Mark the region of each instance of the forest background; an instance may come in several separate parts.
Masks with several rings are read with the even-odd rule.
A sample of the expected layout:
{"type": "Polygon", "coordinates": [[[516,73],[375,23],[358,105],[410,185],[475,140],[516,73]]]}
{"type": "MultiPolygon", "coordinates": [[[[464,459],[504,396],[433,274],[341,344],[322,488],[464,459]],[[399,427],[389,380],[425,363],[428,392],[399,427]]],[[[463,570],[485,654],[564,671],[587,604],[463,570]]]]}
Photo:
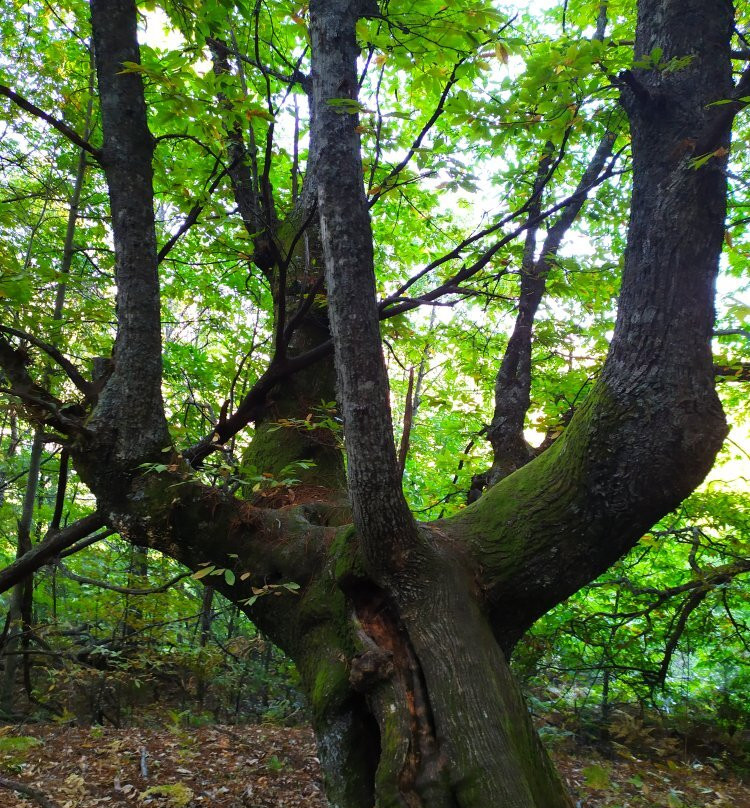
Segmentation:
{"type": "MultiPolygon", "coordinates": [[[[613,77],[633,68],[634,3],[570,2],[530,8],[438,3],[389,3],[403,40],[371,20],[360,20],[362,91],[354,109],[342,99],[342,115],[359,114],[380,296],[404,308],[381,322],[404,492],[412,511],[425,522],[455,514],[481,494],[493,456],[487,437],[496,401],[492,383],[517,323],[529,249],[544,258],[531,347],[529,405],[524,408],[524,450],[533,453],[558,439],[598,377],[613,329],[626,232],[631,171],[628,133],[613,77]],[[502,225],[508,240],[471,277],[457,282],[446,272],[443,297],[432,296],[417,270],[483,235],[500,208],[517,212],[502,225]],[[543,166],[551,174],[536,212],[526,202],[543,166]],[[573,193],[583,186],[589,196],[557,232],[573,193]],[[598,147],[609,136],[608,154],[590,179],[598,147]]],[[[650,741],[658,725],[663,749],[679,742],[737,769],[750,767],[750,597],[748,346],[750,311],[746,151],[734,147],[729,164],[730,197],[713,347],[718,389],[732,430],[703,485],[601,577],[541,618],[520,640],[511,660],[545,736],[583,738],[608,750],[650,741]]],[[[282,216],[302,194],[309,126],[304,73],[308,70],[307,8],[299,4],[140,4],[140,61],[122,65],[144,79],[155,148],[154,177],[162,298],[164,397],[173,440],[194,447],[221,424],[264,373],[276,345],[274,280],[257,269],[263,245],[237,194],[235,139],[240,130],[254,162],[256,203],[282,216]]],[[[307,722],[310,717],[295,668],[220,591],[251,571],[206,563],[198,572],[109,529],[78,541],[2,596],[0,710],[7,721],[38,719],[123,726],[146,722],[307,722]]],[[[45,385],[63,399],[75,384],[61,354],[101,375],[114,339],[113,245],[106,186],[89,147],[102,137],[86,3],[30,1],[0,11],[0,126],[0,321],[14,348],[27,351],[45,385]]],[[[4,566],[94,509],[92,495],[71,466],[65,444],[26,416],[28,405],[5,383],[0,421],[0,563],[4,566]]],[[[313,454],[270,465],[251,451],[252,426],[204,459],[199,479],[220,491],[269,507],[292,504],[320,480],[313,454]]],[[[275,413],[255,427],[327,448],[342,442],[341,419],[335,399],[319,398],[301,418],[275,413]]],[[[294,581],[255,582],[249,602],[298,598],[294,581]]],[[[749,56],[747,10],[738,9],[734,47],[738,74],[749,56]]],[[[654,50],[635,66],[671,75],[685,66],[654,50]]],[[[735,144],[747,141],[746,116],[737,117],[735,144]]],[[[142,471],[158,475],[173,463],[166,457],[142,471]]]]}

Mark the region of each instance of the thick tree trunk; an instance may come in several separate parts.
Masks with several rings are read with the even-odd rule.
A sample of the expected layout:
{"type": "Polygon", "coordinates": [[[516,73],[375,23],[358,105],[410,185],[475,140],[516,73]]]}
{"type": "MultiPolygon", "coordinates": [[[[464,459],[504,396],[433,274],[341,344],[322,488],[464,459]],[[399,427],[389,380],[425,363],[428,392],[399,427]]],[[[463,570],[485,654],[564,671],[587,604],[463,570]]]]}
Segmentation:
{"type": "Polygon", "coordinates": [[[567,808],[571,804],[530,724],[526,706],[477,600],[475,586],[462,554],[431,530],[426,542],[435,548],[431,564],[421,569],[421,585],[415,586],[399,605],[364,573],[361,547],[351,527],[340,528],[328,548],[328,559],[302,594],[297,613],[299,644],[273,634],[273,626],[261,623],[275,641],[281,640],[295,658],[310,699],[330,803],[341,808],[380,806],[539,806],[567,808]]]}
{"type": "Polygon", "coordinates": [[[351,662],[349,683],[362,691],[379,730],[380,753],[375,774],[375,795],[380,806],[423,805],[468,808],[500,804],[509,808],[563,808],[571,804],[534,732],[527,711],[483,611],[473,568],[438,530],[419,530],[404,501],[396,458],[375,291],[371,229],[363,184],[356,110],[357,89],[355,25],[359,16],[378,13],[373,3],[340,0],[318,0],[311,5],[313,139],[316,144],[316,172],[330,314],[348,457],[349,492],[366,575],[339,579],[352,600],[362,649],[351,662]]]}

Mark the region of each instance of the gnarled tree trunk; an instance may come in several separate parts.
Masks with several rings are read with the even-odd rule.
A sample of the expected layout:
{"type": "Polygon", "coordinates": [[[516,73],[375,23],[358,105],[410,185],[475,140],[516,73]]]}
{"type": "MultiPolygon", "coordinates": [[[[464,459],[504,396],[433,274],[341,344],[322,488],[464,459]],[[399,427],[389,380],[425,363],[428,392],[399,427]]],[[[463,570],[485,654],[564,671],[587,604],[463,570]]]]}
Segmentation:
{"type": "MultiPolygon", "coordinates": [[[[726,433],[714,387],[709,343],[713,320],[713,287],[722,242],[725,199],[724,163],[734,105],[710,106],[733,93],[729,56],[733,9],[723,0],[640,0],[636,56],[661,48],[664,58],[693,56],[682,70],[640,69],[619,77],[633,141],[633,203],[617,327],[603,374],[563,435],[549,449],[504,478],[456,517],[418,525],[404,501],[393,439],[375,296],[372,237],[362,179],[357,116],[339,100],[357,101],[356,20],[379,11],[367,0],[312,0],[311,155],[304,222],[318,209],[338,388],[346,439],[349,504],[341,497],[343,465],[333,443],[320,450],[320,486],[302,486],[292,502],[245,502],[199,483],[176,448],[167,472],[142,474],[138,465],[162,458],[169,439],[160,394],[159,293],[150,168],[152,153],[140,75],[120,71],[121,61],[138,62],[134,0],[91,0],[105,148],[101,151],[110,191],[119,294],[115,370],[89,420],[73,430],[36,388],[32,419],[76,435],[69,450],[77,469],[98,499],[102,520],[135,543],[156,548],[194,569],[208,563],[254,574],[213,583],[296,661],[309,697],[331,804],[343,808],[418,806],[454,808],[564,808],[572,804],[540,744],[506,658],[532,621],[605,570],[704,478],[726,433]],[[247,602],[255,588],[294,581],[301,592],[247,602]],[[698,169],[690,158],[714,154],[698,169]]],[[[273,447],[280,434],[263,427],[268,417],[304,418],[312,399],[331,389],[331,362],[304,381],[289,382],[303,355],[326,356],[329,326],[312,317],[289,348],[285,325],[295,319],[276,298],[285,321],[277,332],[277,353],[266,376],[237,412],[219,424],[213,437],[223,443],[252,417],[260,423],[247,460],[274,472],[315,448],[306,440],[273,447]]],[[[20,390],[34,387],[16,350],[2,337],[0,359],[10,383],[20,390]]],[[[276,272],[293,247],[278,231],[275,249],[276,272]]],[[[211,450],[210,441],[189,455],[195,462],[211,450]]]]}

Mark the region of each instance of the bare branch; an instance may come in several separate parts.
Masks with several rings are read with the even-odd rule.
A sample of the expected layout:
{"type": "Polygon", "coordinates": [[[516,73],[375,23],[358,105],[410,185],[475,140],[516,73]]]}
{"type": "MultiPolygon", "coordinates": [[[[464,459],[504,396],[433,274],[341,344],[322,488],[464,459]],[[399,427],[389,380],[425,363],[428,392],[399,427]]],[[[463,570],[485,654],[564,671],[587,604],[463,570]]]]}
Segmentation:
{"type": "MultiPolygon", "coordinates": [[[[196,203],[191,209],[183,222],[178,229],[159,250],[157,256],[157,260],[160,264],[166,257],[180,239],[198,220],[207,203],[196,203]]],[[[222,170],[214,179],[208,189],[208,198],[212,195],[219,186],[222,180],[232,169],[234,164],[222,170]]]]}
{"type": "Polygon", "coordinates": [[[266,77],[273,78],[285,84],[290,85],[299,84],[306,93],[309,93],[311,78],[296,68],[290,75],[286,75],[263,64],[258,60],[249,57],[234,47],[230,48],[227,44],[220,40],[212,38],[207,38],[206,42],[211,47],[215,47],[219,48],[243,62],[257,69],[266,77]]]}
{"type": "Polygon", "coordinates": [[[12,101],[18,106],[31,114],[45,121],[62,134],[73,143],[93,156],[97,161],[101,162],[102,158],[102,151],[94,147],[63,122],[45,112],[29,101],[15,92],[7,86],[0,84],[0,95],[4,95],[12,101]]]}
{"type": "Polygon", "coordinates": [[[735,328],[731,329],[721,329],[713,331],[713,336],[717,337],[726,336],[742,336],[750,338],[750,329],[742,328],[735,328]]]}
{"type": "Polygon", "coordinates": [[[59,804],[50,799],[41,791],[25,784],[0,775],[0,787],[11,790],[28,797],[44,808],[60,808],[59,804]]]}
{"type": "Polygon", "coordinates": [[[161,593],[165,592],[177,583],[192,575],[191,571],[181,573],[162,584],[149,588],[132,588],[109,583],[74,573],[61,563],[58,563],[57,566],[66,578],[83,585],[90,585],[102,589],[127,595],[142,596],[161,593]]]}
{"type": "Polygon", "coordinates": [[[457,69],[469,58],[468,54],[455,63],[434,110],[422,128],[404,157],[387,175],[381,184],[381,190],[373,194],[369,202],[369,207],[373,206],[387,190],[393,188],[391,183],[408,164],[421,146],[422,142],[433,126],[445,110],[445,103],[451,90],[457,81],[457,69]]]}

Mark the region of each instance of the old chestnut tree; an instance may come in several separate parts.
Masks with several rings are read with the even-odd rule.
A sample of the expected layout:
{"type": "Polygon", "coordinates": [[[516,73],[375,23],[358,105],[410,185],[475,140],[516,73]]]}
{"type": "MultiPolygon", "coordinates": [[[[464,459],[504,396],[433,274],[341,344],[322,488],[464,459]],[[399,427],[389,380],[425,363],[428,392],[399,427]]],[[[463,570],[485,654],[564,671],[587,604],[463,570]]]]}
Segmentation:
{"type": "Polygon", "coordinates": [[[0,364],[3,397],[36,433],[34,446],[61,446],[77,484],[90,493],[90,515],[62,527],[58,517],[40,543],[26,542],[0,580],[23,595],[23,580],[58,553],[102,529],[174,558],[214,584],[296,662],[311,706],[330,803],[339,807],[561,808],[572,804],[541,747],[507,662],[515,644],[535,620],[607,569],[704,480],[728,430],[714,386],[714,290],[724,240],[732,125],[750,96],[741,32],[747,20],[726,0],[570,2],[531,13],[511,3],[314,0],[308,5],[285,2],[66,0],[53,6],[31,0],[1,13],[2,203],[0,364]],[[548,389],[560,376],[556,414],[539,402],[541,377],[548,389]],[[428,397],[431,367],[442,368],[438,393],[428,397]]]}

